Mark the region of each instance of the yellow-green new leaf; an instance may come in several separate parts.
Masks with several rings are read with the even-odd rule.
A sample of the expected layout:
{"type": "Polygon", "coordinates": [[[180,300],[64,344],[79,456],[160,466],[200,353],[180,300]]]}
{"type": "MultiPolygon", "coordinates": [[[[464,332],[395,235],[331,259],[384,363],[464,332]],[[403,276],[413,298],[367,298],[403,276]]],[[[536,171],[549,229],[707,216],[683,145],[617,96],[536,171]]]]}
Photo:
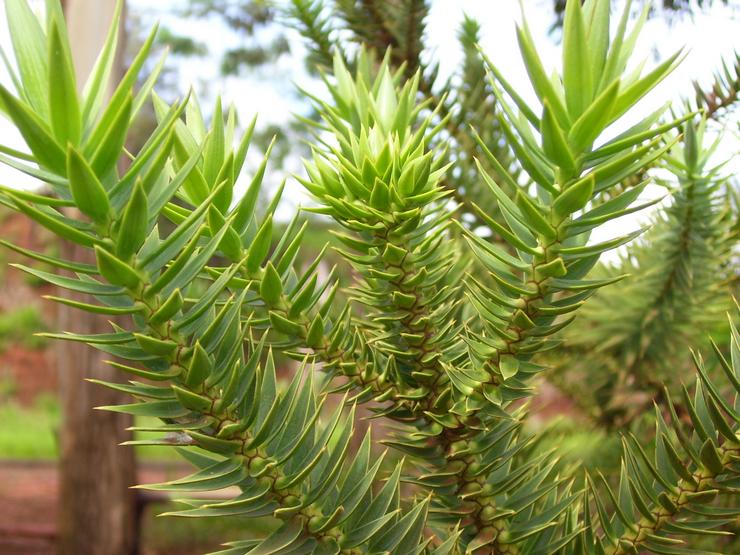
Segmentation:
{"type": "Polygon", "coordinates": [[[181,309],[184,304],[184,300],[179,288],[175,290],[170,295],[165,302],[161,304],[159,308],[153,313],[149,320],[152,325],[157,325],[162,324],[173,318],[176,313],[181,309]]]}
{"type": "MultiPolygon", "coordinates": [[[[630,16],[632,0],[627,0],[618,24],[601,74],[600,85],[602,86],[617,78],[622,70],[620,66],[620,62],[625,36],[627,24],[630,16]]],[[[645,7],[649,9],[649,4],[646,2],[645,7]]]]}
{"type": "Polygon", "coordinates": [[[569,134],[569,138],[575,149],[579,152],[590,148],[612,119],[611,117],[614,106],[618,97],[620,82],[616,80],[602,93],[595,100],[575,122],[572,127],[569,134]]]}
{"type": "Polygon", "coordinates": [[[618,98],[615,106],[612,120],[619,117],[632,107],[646,94],[658,84],[679,65],[682,60],[683,49],[678,51],[638,81],[624,88],[618,98]]]}
{"type": "Polygon", "coordinates": [[[250,274],[256,272],[262,263],[270,249],[272,234],[272,215],[268,215],[255,237],[250,246],[245,265],[247,270],[250,274]]]}
{"type": "MultiPolygon", "coordinates": [[[[215,236],[219,234],[224,235],[218,247],[223,254],[233,261],[239,261],[242,257],[242,244],[239,236],[232,226],[235,215],[231,216],[228,221],[224,218],[219,209],[215,205],[217,199],[219,195],[214,196],[214,205],[211,206],[208,212],[208,223],[211,235],[215,236]],[[225,227],[227,228],[224,232],[225,227]]],[[[229,184],[224,181],[218,188],[222,191],[227,189],[231,190],[229,184]]]]}
{"type": "Polygon", "coordinates": [[[134,336],[141,349],[148,353],[157,356],[166,357],[170,355],[174,352],[178,345],[174,342],[170,340],[164,340],[139,333],[134,333],[134,336]]]}
{"type": "Polygon", "coordinates": [[[684,126],[684,160],[690,172],[694,171],[696,168],[699,155],[699,143],[702,141],[697,141],[697,135],[695,127],[691,122],[687,122],[684,126]]]}
{"type": "Polygon", "coordinates": [[[575,168],[575,162],[574,157],[567,142],[567,140],[552,111],[549,102],[545,100],[544,105],[543,116],[541,122],[542,146],[547,157],[555,164],[564,170],[569,174],[573,172],[575,168]]]}
{"type": "Polygon", "coordinates": [[[277,271],[271,262],[268,262],[265,269],[260,286],[260,294],[263,300],[270,306],[276,306],[280,301],[283,292],[281,278],[277,271]]]}
{"type": "Polygon", "coordinates": [[[98,148],[114,128],[116,121],[121,119],[121,109],[126,103],[130,104],[128,111],[132,114],[133,96],[133,89],[135,85],[140,71],[146,61],[149,57],[149,53],[156,37],[157,26],[155,25],[115,90],[102,114],[96,121],[85,146],[86,154],[90,154],[92,149],[98,148]]]}
{"type": "Polygon", "coordinates": [[[572,185],[557,197],[554,202],[553,208],[556,215],[563,218],[584,207],[592,197],[595,183],[594,174],[588,176],[580,180],[572,185]]]}
{"type": "Polygon", "coordinates": [[[73,199],[81,212],[100,224],[104,224],[108,222],[111,210],[109,200],[105,189],[92,169],[77,150],[70,146],[67,153],[67,174],[73,199]]]}
{"type": "Polygon", "coordinates": [[[199,341],[196,341],[192,354],[185,382],[188,387],[193,388],[202,384],[206,380],[213,370],[213,363],[205,349],[201,345],[199,341]]]}
{"type": "Polygon", "coordinates": [[[50,115],[52,130],[58,142],[63,145],[70,143],[76,145],[80,142],[81,130],[81,123],[80,110],[76,87],[76,83],[73,64],[69,54],[68,45],[64,44],[62,36],[55,20],[53,20],[49,32],[48,49],[49,69],[49,87],[50,115]]]}
{"type": "Polygon", "coordinates": [[[522,56],[526,66],[533,87],[540,98],[548,100],[551,104],[559,123],[564,126],[569,124],[570,119],[565,108],[562,103],[558,94],[550,81],[533,44],[531,36],[528,29],[525,24],[524,28],[517,27],[517,35],[522,56]]]}
{"type": "Polygon", "coordinates": [[[578,118],[590,104],[593,97],[594,82],[589,54],[591,45],[588,39],[581,5],[580,1],[569,1],[566,5],[563,33],[563,81],[568,111],[572,119],[578,118]]]}
{"type": "MultiPolygon", "coordinates": [[[[593,83],[595,87],[599,84],[606,62],[609,45],[610,21],[610,0],[590,0],[585,9],[587,31],[590,57],[592,66],[592,72],[594,79],[593,83]]],[[[595,94],[598,94],[599,90],[595,88],[595,94]]]]}
{"type": "Polygon", "coordinates": [[[141,277],[136,270],[101,247],[96,245],[95,250],[98,268],[101,275],[112,284],[119,285],[132,289],[136,288],[141,282],[141,277]]]}
{"type": "Polygon", "coordinates": [[[280,332],[290,336],[299,336],[303,330],[302,326],[295,322],[286,318],[277,312],[271,311],[269,313],[269,319],[272,327],[280,332]]]}
{"type": "Polygon", "coordinates": [[[562,277],[567,274],[567,269],[562,258],[558,257],[550,262],[536,267],[537,276],[541,278],[562,277]]]}
{"type": "Polygon", "coordinates": [[[24,91],[24,96],[39,117],[45,120],[48,115],[48,88],[47,83],[48,75],[44,33],[39,21],[34,14],[26,0],[5,0],[5,7],[8,29],[24,91]]]}
{"type": "Polygon", "coordinates": [[[54,233],[72,242],[89,247],[101,242],[98,238],[89,233],[69,224],[67,219],[57,213],[39,209],[30,203],[22,201],[18,199],[13,199],[15,208],[54,233]]]}
{"type": "Polygon", "coordinates": [[[547,220],[543,213],[525,193],[518,191],[515,199],[517,206],[521,209],[525,224],[531,229],[538,232],[548,238],[556,238],[557,232],[547,220]]]}
{"type": "Polygon", "coordinates": [[[93,168],[99,175],[103,176],[113,169],[120,157],[128,133],[132,110],[133,97],[130,93],[122,103],[120,109],[116,114],[106,131],[101,141],[97,146],[92,157],[91,164],[93,168]]]}
{"type": "Polygon", "coordinates": [[[171,388],[179,402],[185,407],[194,411],[203,412],[212,408],[213,400],[207,397],[199,395],[177,385],[173,384],[171,388]]]}
{"type": "Polygon", "coordinates": [[[142,184],[141,180],[137,180],[130,198],[125,208],[119,229],[116,244],[116,254],[122,259],[128,261],[139,249],[146,238],[148,230],[149,213],[148,212],[148,200],[142,184]]]}
{"type": "Polygon", "coordinates": [[[381,79],[379,92],[377,98],[376,110],[378,119],[386,132],[390,132],[398,104],[395,88],[390,72],[386,69],[381,79]]]}
{"type": "MultiPolygon", "coordinates": [[[[204,158],[203,175],[209,186],[213,187],[217,183],[216,179],[221,168],[224,162],[225,150],[224,125],[221,99],[217,98],[215,108],[212,118],[212,129],[206,139],[206,144],[203,157],[204,158]]],[[[219,208],[224,208],[220,205],[219,208]]]]}
{"type": "Polygon", "coordinates": [[[64,175],[65,161],[64,151],[51,134],[47,127],[27,104],[17,98],[0,83],[0,107],[5,110],[23,137],[25,141],[41,168],[49,170],[59,175],[64,175]]]}
{"type": "Polygon", "coordinates": [[[317,314],[311,324],[308,331],[306,341],[307,347],[316,348],[321,347],[324,336],[324,322],[321,314],[317,314]]]}

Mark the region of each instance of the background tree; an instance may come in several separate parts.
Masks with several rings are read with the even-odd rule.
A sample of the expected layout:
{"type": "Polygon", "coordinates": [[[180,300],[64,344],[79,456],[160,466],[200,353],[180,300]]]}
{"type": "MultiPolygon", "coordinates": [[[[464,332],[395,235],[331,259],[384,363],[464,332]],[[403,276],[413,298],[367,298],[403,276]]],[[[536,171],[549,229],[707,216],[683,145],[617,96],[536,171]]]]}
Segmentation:
{"type": "MultiPolygon", "coordinates": [[[[654,16],[658,14],[666,18],[685,15],[691,15],[694,11],[709,7],[715,2],[720,3],[727,4],[729,0],[697,0],[693,2],[690,0],[661,0],[658,3],[659,7],[653,7],[650,12],[650,15],[654,16]]],[[[553,7],[557,18],[555,26],[562,27],[566,4],[566,0],[554,0],[553,7]]]]}
{"type": "MultiPolygon", "coordinates": [[[[113,390],[104,390],[85,380],[93,379],[117,382],[121,380],[114,369],[102,362],[106,357],[78,343],[61,341],[56,348],[63,418],[60,433],[60,474],[58,543],[61,554],[125,555],[137,553],[139,536],[136,492],[129,488],[137,482],[134,450],[120,447],[120,443],[131,439],[131,433],[126,430],[134,424],[130,415],[108,413],[102,416],[97,407],[124,402],[125,396],[113,390]]],[[[95,64],[95,59],[105,43],[106,29],[100,22],[106,21],[117,27],[118,18],[125,18],[125,13],[116,12],[116,1],[65,0],[62,5],[67,19],[78,82],[83,83],[95,64]]],[[[105,324],[93,316],[80,317],[72,307],[60,305],[58,326],[62,329],[91,334],[103,332],[105,324]]],[[[123,73],[124,26],[121,25],[117,51],[112,52],[111,82],[118,80],[123,73]]],[[[91,262],[90,253],[71,242],[64,241],[61,249],[63,256],[78,263],[91,262]]],[[[10,2],[7,6],[11,33],[24,32],[12,16],[24,10],[24,2],[10,2]]],[[[78,294],[78,301],[89,301],[90,297],[78,294]]],[[[50,1],[48,10],[53,10],[54,3],[50,1]]]]}

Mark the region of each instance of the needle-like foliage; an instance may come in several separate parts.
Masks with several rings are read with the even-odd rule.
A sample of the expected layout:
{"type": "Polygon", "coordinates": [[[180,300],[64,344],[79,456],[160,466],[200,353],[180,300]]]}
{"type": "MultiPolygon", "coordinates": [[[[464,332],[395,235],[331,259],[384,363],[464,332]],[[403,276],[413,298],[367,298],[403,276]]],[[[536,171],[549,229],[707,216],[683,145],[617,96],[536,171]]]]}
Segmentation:
{"type": "Polygon", "coordinates": [[[604,278],[629,273],[629,278],[600,292],[584,309],[579,321],[566,332],[566,343],[576,351],[564,356],[563,367],[559,373],[562,388],[572,388],[575,397],[607,427],[622,427],[644,412],[654,399],[663,399],[664,384],[679,386],[676,377],[686,378],[690,368],[689,352],[675,349],[676,340],[692,346],[705,343],[706,332],[729,307],[728,287],[732,279],[732,248],[738,239],[732,225],[723,167],[710,165],[710,159],[721,139],[717,139],[712,145],[705,144],[705,120],[696,125],[688,121],[684,126],[686,140],[663,159],[663,163],[676,180],[664,183],[671,191],[668,205],[655,216],[650,230],[614,265],[599,269],[604,278]]]}
{"type": "MultiPolygon", "coordinates": [[[[720,528],[737,512],[709,504],[715,496],[731,499],[737,481],[737,339],[734,335],[730,363],[718,349],[725,385],[711,380],[697,357],[699,380],[694,396],[684,395],[693,433],[677,415],[670,426],[658,412],[655,459],[637,441],[627,438],[619,496],[610,496],[592,479],[584,487],[525,431],[526,403],[545,368],[541,354],[558,347],[557,337],[593,293],[621,279],[588,276],[603,253],[631,242],[639,232],[596,243],[592,230],[647,206],[636,203],[642,186],[614,193],[621,182],[660,160],[677,165],[675,130],[693,115],[666,121],[654,113],[610,140],[603,136],[680,62],[680,51],[645,73],[628,65],[641,25],[628,29],[629,4],[612,34],[608,0],[567,2],[561,73],[544,68],[526,22],[517,31],[521,53],[539,103],[528,105],[486,55],[474,64],[474,25],[468,22],[467,72],[486,77],[485,86],[456,98],[495,106],[495,123],[506,142],[489,143],[488,119],[459,120],[446,98],[430,96],[418,57],[421,29],[400,17],[403,7],[423,21],[425,3],[340,2],[342,18],[384,21],[406,63],[392,49],[380,60],[368,49],[388,41],[369,27],[351,64],[326,41],[312,53],[328,67],[325,98],[311,97],[320,115],[305,175],[296,178],[317,202],[312,209],[336,222],[340,256],[357,279],[341,292],[335,272],[320,273],[320,258],[302,268],[296,262],[307,227],[298,214],[279,237],[272,222],[285,184],[263,205],[258,202],[270,152],[251,177],[244,170],[254,122],[240,135],[234,110],[216,103],[208,125],[194,96],[169,105],[153,93],[156,71],[134,95],[133,88],[152,43],[153,33],[108,101],[102,101],[116,49],[119,10],[95,70],[79,95],[59,5],[48,0],[46,20],[37,20],[25,0],[7,0],[17,73],[11,66],[16,92],[0,87],[0,106],[25,138],[30,155],[2,147],[1,161],[50,185],[55,197],[3,187],[0,201],[67,240],[94,251],[95,265],[60,259],[8,245],[31,258],[71,272],[64,276],[25,266],[18,267],[65,290],[87,293],[92,301],[51,298],[90,313],[122,316],[107,334],[81,335],[67,330],[52,337],[86,343],[117,358],[112,364],[133,378],[128,384],[103,384],[133,395],[132,404],[102,408],[160,419],[145,444],[175,446],[196,468],[190,476],[144,487],[175,493],[185,506],[175,516],[273,516],[279,523],[267,537],[232,543],[221,553],[280,554],[635,553],[643,547],[661,553],[681,553],[681,535],[720,528]],[[159,123],[140,151],[129,155],[123,146],[138,110],[151,99],[159,123]],[[389,424],[387,434],[377,442],[369,432],[354,450],[355,407],[362,404],[389,424]],[[487,195],[487,204],[459,199],[447,178],[459,169],[487,195]],[[300,361],[284,384],[274,366],[277,352],[300,361]],[[462,132],[481,156],[479,163],[455,154],[462,132]],[[193,493],[222,489],[236,494],[219,501],[198,499],[193,493]],[[378,442],[403,455],[384,462],[378,442]],[[473,226],[459,215],[461,201],[476,218],[473,226]],[[124,172],[116,164],[123,155],[131,158],[124,172]],[[67,207],[77,207],[84,219],[72,218],[67,207]]],[[[314,2],[295,2],[309,35],[329,32],[321,7],[314,2]]],[[[687,132],[684,149],[690,159],[698,138],[687,132]]]]}

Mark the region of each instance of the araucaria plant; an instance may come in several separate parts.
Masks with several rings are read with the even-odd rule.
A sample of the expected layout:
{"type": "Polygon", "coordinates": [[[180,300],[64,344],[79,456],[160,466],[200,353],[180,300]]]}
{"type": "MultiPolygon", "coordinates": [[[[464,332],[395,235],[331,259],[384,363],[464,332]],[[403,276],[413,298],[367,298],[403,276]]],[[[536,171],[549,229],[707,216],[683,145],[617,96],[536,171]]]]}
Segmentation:
{"type": "MultiPolygon", "coordinates": [[[[188,500],[178,516],[275,517],[274,531],[265,538],[231,543],[223,554],[554,554],[699,553],[691,537],[705,534],[720,541],[738,515],[740,338],[733,327],[728,351],[717,347],[709,369],[697,353],[693,392],[684,387],[679,412],[668,394],[654,414],[655,434],[647,439],[625,434],[621,472],[616,477],[588,476],[561,464],[524,428],[530,399],[563,330],[597,289],[609,287],[622,276],[589,277],[602,252],[630,243],[638,232],[597,243],[589,235],[599,226],[644,207],[635,204],[644,186],[629,185],[629,179],[664,161],[688,172],[685,203],[700,202],[698,210],[709,211],[710,182],[696,113],[666,120],[661,110],[605,141],[602,133],[624,116],[682,60],[679,52],[645,73],[628,65],[640,28],[629,29],[629,6],[612,30],[608,0],[568,1],[564,26],[562,73],[551,73],[541,61],[526,23],[517,30],[521,53],[539,104],[530,105],[481,52],[499,128],[514,156],[503,162],[486,143],[487,129],[463,129],[484,155],[477,166],[465,160],[465,179],[479,182],[492,209],[462,208],[453,184],[458,161],[450,144],[449,106],[421,100],[420,77],[392,64],[393,55],[360,49],[349,64],[336,55],[325,100],[312,98],[322,119],[315,126],[313,155],[299,181],[316,201],[311,209],[336,222],[338,250],[355,282],[344,287],[335,273],[319,274],[320,259],[300,268],[296,262],[307,227],[299,214],[278,237],[273,219],[282,186],[262,210],[258,199],[268,155],[241,196],[236,194],[253,127],[239,138],[235,114],[216,105],[208,128],[193,96],[169,106],[153,93],[156,73],[132,90],[154,39],[151,35],[108,101],[104,97],[116,48],[118,16],[88,82],[78,89],[61,9],[49,0],[45,21],[38,21],[24,0],[6,0],[15,58],[14,92],[0,86],[0,106],[25,138],[30,155],[3,147],[0,160],[48,184],[50,196],[3,187],[0,200],[65,239],[94,251],[96,264],[65,260],[7,245],[34,260],[71,272],[62,276],[26,266],[18,267],[63,289],[91,295],[89,302],[60,297],[52,299],[92,313],[119,316],[108,334],[55,333],[59,339],[84,342],[117,358],[113,365],[134,378],[127,384],[103,384],[130,393],[136,402],[107,409],[159,418],[162,425],[139,429],[158,434],[142,443],[175,446],[197,469],[191,476],[147,487],[182,495],[237,486],[242,493],[228,500],[188,500]],[[136,153],[124,149],[128,131],[144,104],[152,101],[159,125],[136,153]],[[352,443],[358,406],[386,422],[382,432],[352,443]],[[275,354],[300,361],[286,384],[276,379],[275,354]]],[[[679,335],[660,348],[688,351],[679,335]]]]}

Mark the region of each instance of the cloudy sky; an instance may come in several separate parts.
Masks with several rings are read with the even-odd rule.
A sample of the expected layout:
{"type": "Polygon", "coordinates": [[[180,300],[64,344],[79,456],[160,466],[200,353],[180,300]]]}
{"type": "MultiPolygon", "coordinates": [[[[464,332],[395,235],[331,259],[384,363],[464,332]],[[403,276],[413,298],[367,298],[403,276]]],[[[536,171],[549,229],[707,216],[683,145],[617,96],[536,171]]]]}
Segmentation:
{"type": "MultiPolygon", "coordinates": [[[[211,93],[220,93],[239,107],[245,118],[258,111],[263,122],[283,122],[290,118],[290,112],[300,108],[293,93],[292,80],[304,87],[313,88],[313,83],[304,70],[302,41],[296,33],[288,33],[293,55],[281,57],[277,71],[269,72],[278,79],[265,79],[265,73],[254,69],[252,75],[225,78],[220,74],[218,59],[223,51],[238,44],[239,39],[215,20],[184,20],[172,17],[170,7],[182,4],[182,0],[129,0],[130,9],[148,23],[159,19],[174,30],[206,44],[211,51],[211,57],[180,65],[179,87],[186,91],[191,83],[204,83],[211,93]]],[[[698,12],[692,17],[674,18],[669,25],[661,16],[647,22],[634,60],[655,60],[657,55],[666,56],[685,46],[690,50],[686,60],[643,104],[640,114],[648,113],[665,102],[666,97],[680,98],[680,94],[693,79],[708,81],[722,56],[730,56],[740,43],[740,0],[733,0],[726,6],[717,2],[713,8],[698,12]]],[[[520,19],[519,1],[513,0],[433,0],[427,28],[428,57],[440,62],[442,77],[455,73],[461,57],[456,37],[463,15],[467,14],[482,22],[482,46],[509,79],[531,100],[531,92],[517,49],[514,26],[520,19]]],[[[540,38],[539,44],[542,57],[548,66],[556,68],[559,63],[560,53],[555,37],[547,33],[553,21],[551,0],[525,0],[525,11],[534,35],[540,38]]],[[[621,11],[623,0],[612,1],[615,13],[621,11]]]]}
{"type": "MultiPolygon", "coordinates": [[[[211,52],[210,56],[178,65],[178,86],[184,93],[192,83],[201,84],[209,96],[218,93],[238,107],[241,121],[248,121],[258,111],[263,125],[287,122],[293,112],[300,112],[304,109],[295,92],[294,83],[314,91],[321,87],[306,74],[302,61],[304,49],[297,33],[289,33],[292,55],[281,57],[278,68],[271,68],[269,73],[260,70],[238,77],[220,76],[218,59],[223,51],[238,44],[238,38],[215,20],[180,20],[171,15],[171,8],[182,4],[184,0],[129,0],[130,11],[145,23],[161,20],[175,31],[207,44],[211,52]]],[[[717,3],[710,9],[696,12],[693,17],[674,18],[670,24],[662,17],[653,18],[647,24],[637,48],[636,60],[647,59],[649,65],[684,46],[689,48],[688,58],[671,76],[645,99],[633,118],[649,113],[664,103],[666,98],[680,100],[680,93],[689,91],[692,79],[708,83],[722,56],[729,57],[740,44],[740,0],[731,0],[728,6],[717,3]]],[[[433,0],[427,28],[429,51],[426,55],[439,61],[442,76],[453,74],[459,65],[461,54],[455,37],[464,13],[474,17],[482,23],[482,46],[507,77],[527,99],[534,100],[517,49],[513,24],[520,20],[519,2],[515,0],[433,0]]],[[[534,35],[539,38],[540,51],[546,65],[557,68],[560,56],[556,38],[548,33],[553,20],[550,0],[525,0],[525,11],[534,35]]],[[[9,123],[0,117],[0,136],[4,144],[20,149],[22,141],[9,123]]],[[[736,125],[726,131],[721,156],[731,157],[740,147],[736,125]]],[[[27,188],[33,184],[29,179],[0,169],[0,183],[27,188]]],[[[0,17],[0,46],[7,51],[10,42],[4,19],[0,17]]],[[[0,82],[7,85],[8,73],[0,67],[0,82]]],[[[614,10],[620,10],[624,0],[612,1],[614,10]]],[[[740,166],[737,156],[730,169],[735,172],[740,166]]],[[[297,185],[293,198],[300,198],[297,185]]]]}

